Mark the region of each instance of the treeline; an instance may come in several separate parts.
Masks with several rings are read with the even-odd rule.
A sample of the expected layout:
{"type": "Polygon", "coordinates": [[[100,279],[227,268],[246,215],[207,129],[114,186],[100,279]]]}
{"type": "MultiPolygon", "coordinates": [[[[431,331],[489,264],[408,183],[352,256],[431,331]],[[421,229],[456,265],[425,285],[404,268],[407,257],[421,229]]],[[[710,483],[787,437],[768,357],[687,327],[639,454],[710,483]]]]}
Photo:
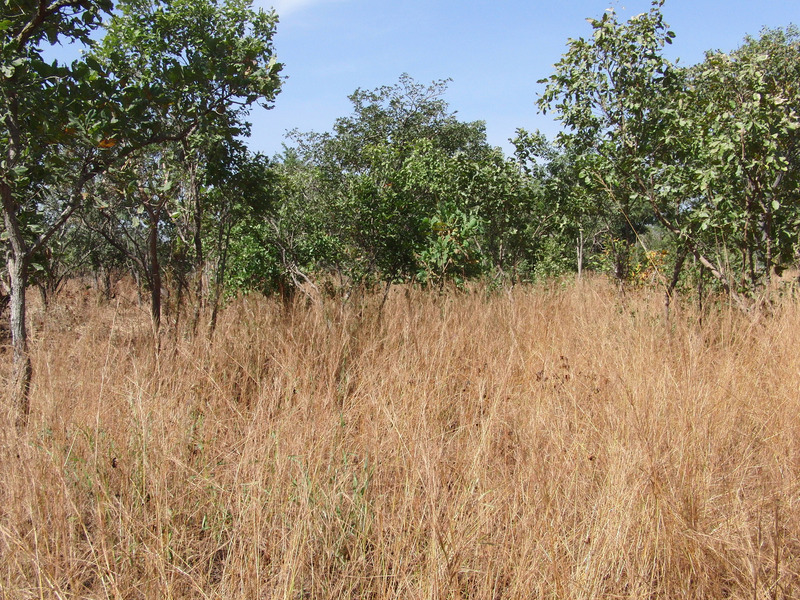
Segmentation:
{"type": "Polygon", "coordinates": [[[661,0],[648,12],[621,23],[612,11],[591,22],[591,35],[570,41],[537,104],[560,119],[564,130],[552,141],[537,132],[517,131],[512,158],[487,142],[483,121],[462,122],[443,99],[448,81],[423,85],[404,74],[396,84],[351,95],[352,113],[337,120],[328,133],[292,132],[282,154],[270,158],[251,152],[242,140],[249,134],[248,111],[255,104],[272,105],[282,83],[272,43],[277,16],[252,9],[248,0],[96,0],[85,2],[5,3],[0,20],[4,41],[0,67],[3,152],[0,174],[7,259],[3,278],[14,349],[14,398],[20,415],[26,414],[30,370],[25,323],[26,289],[36,284],[46,300],[72,275],[92,275],[108,286],[112,278],[129,272],[149,294],[154,326],[161,324],[162,289],[169,288],[193,329],[206,311],[212,328],[224,297],[242,291],[288,294],[321,286],[343,289],[411,282],[433,287],[481,278],[497,285],[592,269],[609,273],[621,283],[647,280],[664,288],[667,300],[679,287],[714,287],[744,306],[786,269],[797,267],[800,244],[797,159],[800,98],[800,35],[795,27],[766,31],[729,53],[709,52],[702,63],[688,67],[672,64],[662,53],[674,36],[663,21],[661,0]],[[85,45],[87,52],[70,66],[46,60],[46,44],[71,41],[85,45]]]}

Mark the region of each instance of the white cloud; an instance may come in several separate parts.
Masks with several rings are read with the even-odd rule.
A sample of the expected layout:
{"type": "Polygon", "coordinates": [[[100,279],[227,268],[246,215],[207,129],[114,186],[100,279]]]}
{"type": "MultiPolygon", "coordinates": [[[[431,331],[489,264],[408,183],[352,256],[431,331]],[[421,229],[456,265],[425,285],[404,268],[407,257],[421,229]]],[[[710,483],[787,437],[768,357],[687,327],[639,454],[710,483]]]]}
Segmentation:
{"type": "Polygon", "coordinates": [[[273,7],[280,17],[281,16],[291,13],[297,12],[315,5],[334,2],[339,2],[343,0],[261,0],[257,3],[267,8],[273,7]]]}

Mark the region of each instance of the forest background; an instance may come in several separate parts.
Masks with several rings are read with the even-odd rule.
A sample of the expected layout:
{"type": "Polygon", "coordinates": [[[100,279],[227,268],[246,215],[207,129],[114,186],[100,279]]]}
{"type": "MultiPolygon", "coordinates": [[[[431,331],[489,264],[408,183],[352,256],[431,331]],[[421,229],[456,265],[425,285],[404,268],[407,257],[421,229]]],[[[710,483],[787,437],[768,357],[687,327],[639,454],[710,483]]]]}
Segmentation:
{"type": "Polygon", "coordinates": [[[590,270],[610,273],[620,283],[649,280],[665,289],[667,306],[676,286],[721,290],[742,307],[798,260],[797,145],[799,56],[797,28],[765,30],[729,53],[709,50],[703,62],[685,68],[666,59],[664,50],[676,36],[663,21],[663,1],[625,22],[611,8],[589,23],[588,36],[571,39],[537,101],[541,113],[554,115],[564,128],[553,139],[518,128],[512,158],[487,142],[484,121],[462,122],[443,99],[448,80],[423,85],[404,73],[397,83],[351,94],[352,111],[325,133],[292,131],[282,154],[270,158],[247,149],[248,115],[254,105],[273,106],[283,82],[273,46],[277,17],[242,2],[209,2],[170,2],[10,4],[4,16],[4,159],[2,163],[3,235],[9,250],[4,279],[15,365],[13,404],[24,421],[30,378],[25,311],[27,286],[36,284],[46,302],[69,277],[90,274],[110,290],[111,281],[128,272],[149,295],[153,327],[160,328],[163,292],[172,291],[176,317],[188,305],[192,331],[207,307],[212,332],[221,300],[239,292],[335,291],[408,282],[435,287],[477,279],[501,285],[590,270]],[[87,50],[71,64],[49,60],[48,43],[82,44],[87,50]]]}
{"type": "Polygon", "coordinates": [[[213,331],[221,300],[238,292],[332,291],[409,282],[435,287],[481,278],[497,286],[587,269],[610,272],[619,283],[649,278],[665,289],[666,305],[679,285],[720,289],[741,307],[798,261],[797,164],[798,32],[794,26],[764,31],[732,52],[708,51],[705,61],[686,68],[670,62],[663,53],[676,35],[664,24],[661,1],[623,23],[612,9],[589,21],[592,35],[570,40],[537,102],[542,113],[553,113],[563,127],[554,140],[518,128],[511,159],[487,142],[483,121],[462,122],[443,99],[448,81],[420,84],[404,73],[396,84],[351,94],[352,114],[338,119],[330,132],[290,133],[291,144],[273,159],[251,152],[242,140],[251,133],[247,117],[253,105],[272,106],[282,86],[281,69],[272,44],[278,17],[243,2],[200,4],[172,2],[9,4],[4,15],[4,158],[0,172],[7,254],[3,303],[8,305],[14,360],[12,404],[24,422],[32,370],[27,345],[26,290],[37,284],[45,303],[71,275],[91,274],[109,290],[111,279],[128,272],[149,294],[154,331],[160,328],[164,290],[174,290],[176,315],[190,302],[192,331],[207,306],[210,310],[209,329],[213,331]],[[46,47],[63,42],[85,45],[86,51],[70,64],[49,60],[46,47]]]}

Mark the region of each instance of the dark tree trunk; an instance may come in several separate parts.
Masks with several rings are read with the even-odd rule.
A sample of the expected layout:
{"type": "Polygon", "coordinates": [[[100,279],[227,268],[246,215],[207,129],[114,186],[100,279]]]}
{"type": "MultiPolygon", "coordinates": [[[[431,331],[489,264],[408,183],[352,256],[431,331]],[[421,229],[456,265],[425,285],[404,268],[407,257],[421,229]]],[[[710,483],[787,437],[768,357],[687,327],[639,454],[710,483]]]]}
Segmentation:
{"type": "Polygon", "coordinates": [[[765,265],[765,283],[767,290],[771,289],[773,265],[774,260],[772,239],[773,235],[773,221],[772,206],[770,200],[766,199],[763,205],[763,209],[764,213],[762,226],[763,238],[765,245],[765,255],[764,259],[765,265]]]}
{"type": "Polygon", "coordinates": [[[196,333],[201,314],[205,303],[204,284],[203,280],[205,269],[205,261],[202,237],[202,221],[203,211],[202,200],[197,179],[197,166],[194,162],[191,167],[190,180],[190,188],[193,200],[193,217],[194,223],[193,240],[195,256],[195,275],[196,279],[195,296],[195,308],[191,326],[192,334],[196,333]]]}
{"type": "Polygon", "coordinates": [[[679,281],[682,269],[689,250],[687,246],[678,251],[672,277],[665,292],[665,321],[669,323],[671,302],[674,291],[679,281]]]}
{"type": "Polygon", "coordinates": [[[112,297],[111,286],[111,273],[109,269],[101,266],[101,271],[100,275],[102,279],[103,287],[103,296],[106,301],[110,301],[112,297]]]}
{"type": "Polygon", "coordinates": [[[217,265],[212,302],[212,308],[208,331],[208,337],[212,338],[216,328],[219,309],[225,278],[225,274],[227,263],[228,251],[230,244],[231,225],[229,223],[223,227],[221,226],[218,239],[218,246],[220,254],[217,265]]]}
{"type": "Polygon", "coordinates": [[[158,218],[152,218],[150,224],[148,240],[149,264],[151,284],[151,313],[154,329],[157,334],[160,329],[161,319],[161,279],[160,266],[158,256],[158,218]]]}

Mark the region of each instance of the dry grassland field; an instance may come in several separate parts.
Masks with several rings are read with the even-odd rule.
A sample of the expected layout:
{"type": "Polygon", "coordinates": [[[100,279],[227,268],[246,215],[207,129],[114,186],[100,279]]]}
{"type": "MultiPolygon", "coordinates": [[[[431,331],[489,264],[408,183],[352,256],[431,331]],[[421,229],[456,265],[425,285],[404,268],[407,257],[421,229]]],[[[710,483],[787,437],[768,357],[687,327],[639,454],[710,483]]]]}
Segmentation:
{"type": "MultiPolygon", "coordinates": [[[[156,355],[148,315],[130,287],[108,303],[75,283],[48,308],[30,310],[34,374],[30,426],[18,433],[6,413],[0,426],[0,599],[296,599],[702,598],[780,599],[800,596],[800,304],[788,297],[767,310],[745,313],[721,303],[700,316],[687,300],[665,321],[660,291],[634,290],[621,299],[612,284],[593,278],[510,290],[438,293],[394,288],[381,312],[379,295],[286,304],[254,295],[234,301],[223,311],[214,338],[166,330],[156,355]]],[[[10,367],[10,349],[4,349],[3,378],[10,367]]]]}

